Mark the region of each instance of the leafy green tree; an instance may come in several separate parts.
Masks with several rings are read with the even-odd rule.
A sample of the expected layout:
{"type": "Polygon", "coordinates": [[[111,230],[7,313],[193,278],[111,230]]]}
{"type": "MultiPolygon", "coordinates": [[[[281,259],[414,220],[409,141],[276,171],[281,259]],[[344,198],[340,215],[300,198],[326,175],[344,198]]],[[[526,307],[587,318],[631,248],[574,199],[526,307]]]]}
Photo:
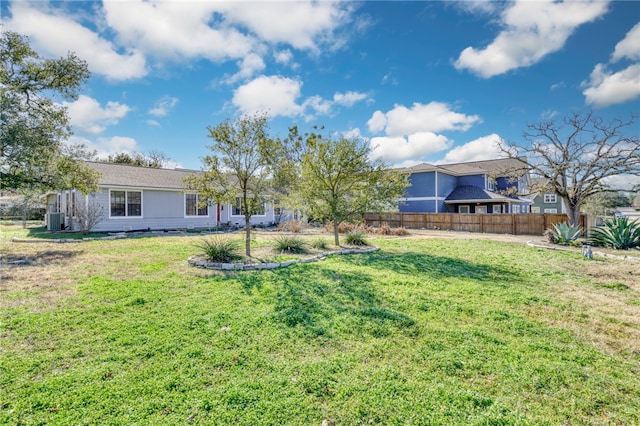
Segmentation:
{"type": "Polygon", "coordinates": [[[570,225],[575,226],[579,223],[580,210],[584,203],[595,194],[620,189],[611,187],[608,182],[611,177],[640,174],[640,140],[635,116],[627,120],[617,119],[606,121],[590,112],[585,114],[574,113],[560,123],[553,121],[545,121],[529,125],[524,137],[526,144],[507,144],[502,148],[508,156],[520,160],[523,166],[535,177],[544,178],[545,184],[541,187],[532,187],[531,192],[551,191],[563,199],[570,225]]]}
{"type": "Polygon", "coordinates": [[[588,214],[592,215],[603,216],[611,215],[613,210],[618,207],[630,207],[633,200],[633,197],[621,191],[614,192],[604,192],[595,194],[587,199],[583,206],[582,210],[588,214]]]}
{"type": "Polygon", "coordinates": [[[95,190],[98,176],[79,160],[87,157],[87,153],[79,147],[68,146],[63,143],[70,136],[71,131],[66,110],[58,100],[76,100],[81,84],[90,77],[87,64],[72,53],[58,59],[43,59],[29,46],[27,38],[12,31],[2,31],[0,38],[0,189],[9,189],[33,191],[53,190],[74,187],[85,193],[95,190]]]}
{"type": "Polygon", "coordinates": [[[188,189],[199,191],[200,198],[218,202],[227,202],[239,206],[245,219],[245,254],[250,257],[251,227],[250,220],[252,216],[263,211],[265,203],[271,200],[272,184],[272,171],[266,152],[273,143],[269,135],[268,117],[262,113],[251,116],[245,115],[232,122],[228,119],[214,127],[208,127],[209,137],[213,140],[213,144],[207,147],[213,152],[203,158],[203,173],[193,175],[186,179],[188,189]]]}
{"type": "Polygon", "coordinates": [[[338,225],[342,221],[355,218],[361,218],[363,213],[370,211],[387,211],[396,209],[400,198],[404,196],[405,189],[408,185],[408,177],[397,170],[392,169],[380,159],[370,160],[371,149],[368,143],[358,138],[341,138],[336,140],[325,138],[318,134],[309,134],[301,148],[300,178],[296,188],[307,209],[309,215],[316,219],[330,219],[333,223],[335,244],[339,245],[338,225]]]}
{"type": "Polygon", "coordinates": [[[108,155],[107,162],[119,164],[126,164],[136,166],[156,168],[164,168],[170,160],[168,156],[161,152],[156,150],[153,150],[147,155],[136,152],[131,154],[124,152],[108,155]]]}

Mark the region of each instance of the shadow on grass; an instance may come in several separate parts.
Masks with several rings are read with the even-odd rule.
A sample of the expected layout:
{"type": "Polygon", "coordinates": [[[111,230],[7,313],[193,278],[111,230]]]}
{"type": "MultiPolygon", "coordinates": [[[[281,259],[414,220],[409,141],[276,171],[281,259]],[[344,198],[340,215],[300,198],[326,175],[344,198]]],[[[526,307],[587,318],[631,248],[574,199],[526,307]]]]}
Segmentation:
{"type": "Polygon", "coordinates": [[[108,233],[99,233],[95,232],[93,233],[83,234],[79,232],[54,232],[48,231],[46,227],[36,227],[34,228],[29,228],[27,235],[29,238],[46,239],[56,240],[57,239],[72,239],[95,238],[99,238],[104,237],[108,235],[108,233]]]}
{"type": "Polygon", "coordinates": [[[344,262],[351,265],[374,268],[380,270],[388,270],[400,274],[407,274],[417,276],[423,276],[435,279],[440,279],[450,277],[464,277],[482,282],[494,282],[498,281],[508,282],[523,279],[522,273],[509,265],[489,265],[470,262],[456,258],[423,253],[407,252],[400,254],[378,251],[378,252],[362,255],[345,257],[344,262]]]}
{"type": "Polygon", "coordinates": [[[336,272],[317,265],[302,265],[297,267],[279,270],[269,274],[240,274],[237,278],[248,294],[252,294],[254,289],[260,289],[265,281],[269,281],[275,288],[274,319],[278,322],[292,328],[300,328],[311,335],[315,336],[331,333],[368,334],[378,337],[388,335],[396,330],[411,328],[415,322],[410,316],[396,310],[389,303],[378,296],[372,283],[372,278],[366,274],[336,272]]]}
{"type": "Polygon", "coordinates": [[[36,266],[40,267],[63,263],[68,261],[70,259],[84,253],[84,251],[51,250],[50,250],[27,255],[13,254],[7,254],[2,257],[2,263],[12,266],[36,266]]]}

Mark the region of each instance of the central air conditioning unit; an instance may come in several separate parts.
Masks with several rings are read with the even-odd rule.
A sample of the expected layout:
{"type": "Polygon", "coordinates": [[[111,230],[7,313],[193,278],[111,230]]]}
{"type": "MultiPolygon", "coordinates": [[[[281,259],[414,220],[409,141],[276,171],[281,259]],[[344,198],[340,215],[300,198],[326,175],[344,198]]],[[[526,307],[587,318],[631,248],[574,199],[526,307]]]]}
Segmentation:
{"type": "Polygon", "coordinates": [[[64,230],[64,213],[48,213],[47,215],[46,222],[48,231],[57,231],[64,230]]]}

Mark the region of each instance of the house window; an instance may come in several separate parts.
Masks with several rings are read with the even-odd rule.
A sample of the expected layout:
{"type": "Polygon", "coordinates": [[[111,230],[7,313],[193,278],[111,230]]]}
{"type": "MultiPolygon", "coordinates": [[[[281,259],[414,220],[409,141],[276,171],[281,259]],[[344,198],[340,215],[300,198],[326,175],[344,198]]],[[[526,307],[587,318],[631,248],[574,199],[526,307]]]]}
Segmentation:
{"type": "Polygon", "coordinates": [[[493,205],[491,208],[491,212],[495,214],[498,214],[503,213],[502,209],[502,205],[493,205]]]}
{"type": "Polygon", "coordinates": [[[531,212],[534,213],[540,213],[540,207],[531,207],[531,212]]]}
{"type": "Polygon", "coordinates": [[[520,213],[520,209],[521,209],[520,205],[512,205],[512,213],[518,214],[520,213]]]}
{"type": "MultiPolygon", "coordinates": [[[[232,215],[235,216],[240,216],[244,215],[244,208],[243,204],[242,199],[241,197],[236,197],[236,201],[234,205],[232,207],[232,215]]],[[[255,213],[255,215],[259,216],[263,216],[267,214],[266,213],[265,205],[262,205],[255,213]]]]}
{"type": "Polygon", "coordinates": [[[553,213],[553,214],[557,213],[557,209],[555,208],[545,208],[544,211],[544,213],[553,213]]]}
{"type": "Polygon", "coordinates": [[[556,194],[544,194],[544,203],[555,203],[557,202],[557,198],[556,194]]]}
{"type": "Polygon", "coordinates": [[[141,191],[110,191],[110,217],[142,217],[142,195],[141,191]]]}
{"type": "Polygon", "coordinates": [[[273,202],[274,206],[274,215],[276,216],[280,216],[282,213],[282,208],[279,206],[280,202],[279,200],[276,200],[273,202]]]}
{"type": "Polygon", "coordinates": [[[232,207],[232,215],[235,216],[240,216],[244,214],[242,199],[241,197],[236,197],[236,201],[234,205],[232,207]]]}
{"type": "Polygon", "coordinates": [[[496,182],[494,178],[492,177],[488,177],[487,180],[487,189],[491,191],[495,191],[496,187],[496,182]]]}
{"type": "Polygon", "coordinates": [[[487,212],[487,206],[483,206],[485,205],[481,206],[476,206],[475,211],[476,214],[486,214],[487,212]]]}
{"type": "Polygon", "coordinates": [[[470,211],[470,207],[467,205],[460,205],[458,208],[458,213],[469,213],[470,211]]]}
{"type": "Polygon", "coordinates": [[[200,200],[198,194],[185,194],[185,216],[208,216],[208,206],[199,207],[200,200]]]}

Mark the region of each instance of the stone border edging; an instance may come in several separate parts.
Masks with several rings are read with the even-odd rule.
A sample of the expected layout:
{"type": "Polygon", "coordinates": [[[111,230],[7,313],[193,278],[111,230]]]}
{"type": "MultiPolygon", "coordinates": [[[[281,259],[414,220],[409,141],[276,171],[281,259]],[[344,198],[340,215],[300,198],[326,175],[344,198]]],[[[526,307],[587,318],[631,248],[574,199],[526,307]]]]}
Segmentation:
{"type": "Polygon", "coordinates": [[[198,260],[196,255],[188,258],[188,264],[191,266],[204,269],[227,271],[260,270],[275,269],[288,266],[299,263],[309,263],[319,261],[324,259],[328,256],[334,255],[355,254],[371,253],[379,250],[379,246],[363,249],[346,249],[327,252],[308,258],[287,261],[285,262],[272,262],[251,264],[233,263],[223,263],[209,262],[205,260],[198,260]]]}
{"type": "MultiPolygon", "coordinates": [[[[578,252],[578,250],[573,249],[569,248],[559,247],[551,247],[534,243],[533,241],[529,241],[525,244],[530,247],[549,250],[563,251],[574,252],[578,252]]],[[[592,251],[593,255],[597,255],[603,257],[613,258],[616,259],[636,261],[640,261],[640,258],[631,256],[623,255],[624,256],[614,255],[598,251],[592,251]]]]}

